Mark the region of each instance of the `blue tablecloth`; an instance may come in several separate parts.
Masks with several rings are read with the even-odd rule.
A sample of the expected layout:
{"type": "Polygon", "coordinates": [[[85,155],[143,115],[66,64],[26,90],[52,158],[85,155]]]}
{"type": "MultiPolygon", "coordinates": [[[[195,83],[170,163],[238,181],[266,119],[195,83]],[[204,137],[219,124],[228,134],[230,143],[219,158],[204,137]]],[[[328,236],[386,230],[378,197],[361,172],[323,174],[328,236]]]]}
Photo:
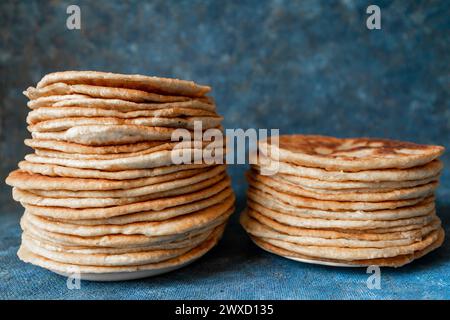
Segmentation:
{"type": "MultiPolygon", "coordinates": [[[[254,245],[237,222],[238,213],[245,205],[244,193],[245,186],[234,184],[238,195],[238,208],[220,244],[200,260],[185,268],[160,276],[139,280],[110,283],[103,283],[82,281],[80,290],[67,290],[66,278],[29,264],[24,264],[15,256],[20,242],[19,212],[3,212],[0,218],[0,298],[5,299],[446,299],[450,298],[450,241],[445,241],[443,247],[425,257],[399,269],[381,268],[381,289],[368,289],[367,284],[368,275],[365,268],[336,268],[299,263],[265,252],[254,245]]],[[[438,199],[438,211],[446,228],[446,233],[450,235],[450,203],[449,190],[441,188],[438,199]]]]}

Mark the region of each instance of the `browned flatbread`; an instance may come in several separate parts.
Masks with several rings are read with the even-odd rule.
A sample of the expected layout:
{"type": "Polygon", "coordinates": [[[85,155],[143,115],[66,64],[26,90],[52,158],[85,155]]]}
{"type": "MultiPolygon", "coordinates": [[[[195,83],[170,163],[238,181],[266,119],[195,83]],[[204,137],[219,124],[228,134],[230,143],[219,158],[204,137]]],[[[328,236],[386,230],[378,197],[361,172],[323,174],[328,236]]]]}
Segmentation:
{"type": "Polygon", "coordinates": [[[24,139],[24,144],[34,149],[42,149],[58,151],[70,154],[123,154],[143,151],[166,144],[167,144],[167,141],[148,141],[130,144],[103,146],[90,146],[74,143],[55,140],[31,139],[24,139]]]}
{"type": "Polygon", "coordinates": [[[77,271],[81,273],[103,273],[126,272],[131,272],[135,271],[168,268],[178,265],[184,264],[188,261],[194,260],[202,256],[214,246],[220,239],[224,229],[219,227],[207,240],[197,247],[185,254],[175,258],[158,263],[130,266],[108,266],[110,267],[103,266],[75,265],[58,262],[45,258],[30,251],[24,246],[19,247],[18,255],[21,260],[50,270],[72,274],[75,266],[77,271]]]}
{"type": "Polygon", "coordinates": [[[21,170],[16,170],[10,173],[6,179],[6,183],[11,186],[26,190],[69,190],[73,191],[90,190],[124,190],[157,184],[169,181],[175,182],[180,179],[184,179],[211,170],[214,166],[207,168],[203,168],[179,171],[171,173],[150,177],[134,179],[120,180],[115,180],[95,178],[85,178],[55,177],[38,174],[29,173],[21,170]]]}
{"type": "Polygon", "coordinates": [[[279,137],[279,146],[272,144],[270,139],[259,142],[259,150],[263,153],[269,153],[269,155],[279,155],[280,160],[303,166],[317,167],[329,170],[333,170],[356,171],[368,169],[397,168],[408,168],[425,164],[439,157],[444,151],[444,147],[433,145],[423,145],[407,142],[383,139],[365,138],[338,138],[314,135],[285,135],[279,137]]]}
{"type": "Polygon", "coordinates": [[[92,169],[73,168],[60,165],[46,164],[35,163],[26,161],[21,161],[18,165],[20,169],[31,174],[38,174],[53,177],[62,177],[92,179],[121,180],[126,180],[144,178],[154,177],[186,170],[204,168],[208,166],[207,164],[193,164],[171,165],[149,169],[135,169],[129,170],[107,171],[92,169]]]}
{"type": "Polygon", "coordinates": [[[132,119],[146,117],[156,118],[159,117],[169,118],[182,117],[218,117],[215,112],[198,109],[188,108],[165,108],[154,110],[143,110],[127,111],[123,112],[119,110],[115,110],[81,107],[70,107],[65,108],[61,107],[41,107],[41,108],[31,111],[28,115],[26,120],[28,124],[35,124],[44,121],[56,119],[63,119],[72,117],[87,117],[91,118],[106,117],[112,117],[120,119],[132,119]]]}
{"type": "Polygon", "coordinates": [[[421,197],[417,198],[400,200],[375,202],[357,201],[342,201],[322,200],[290,194],[276,190],[267,185],[248,177],[248,180],[251,187],[266,193],[280,200],[293,206],[312,208],[323,210],[340,211],[338,210],[367,211],[381,210],[388,209],[392,209],[414,205],[423,201],[426,197],[421,197]]]}
{"type": "Polygon", "coordinates": [[[364,192],[360,190],[344,190],[332,192],[325,190],[318,189],[312,190],[301,187],[284,180],[277,175],[269,176],[265,176],[250,173],[251,179],[262,183],[277,191],[298,196],[321,200],[342,201],[376,202],[400,200],[420,198],[431,196],[439,184],[435,181],[430,182],[424,185],[406,188],[400,188],[392,190],[381,191],[375,192],[371,190],[364,192]]]}
{"type": "Polygon", "coordinates": [[[372,241],[389,240],[412,238],[420,238],[431,231],[440,227],[441,223],[440,219],[436,218],[427,225],[413,225],[401,227],[374,229],[363,230],[351,229],[340,229],[336,228],[324,229],[314,229],[291,226],[278,222],[255,211],[248,211],[246,214],[252,218],[278,232],[294,236],[304,236],[319,237],[329,239],[338,239],[342,238],[347,239],[372,241]]]}
{"type": "Polygon", "coordinates": [[[84,84],[136,89],[145,91],[185,96],[203,96],[212,89],[208,86],[199,85],[192,81],[140,75],[134,75],[92,71],[66,71],[62,72],[56,72],[45,75],[37,84],[37,88],[42,88],[57,82],[69,84],[84,84]]]}
{"type": "Polygon", "coordinates": [[[382,267],[400,267],[409,263],[425,255],[441,246],[445,237],[443,229],[441,229],[436,240],[428,246],[411,254],[401,255],[394,257],[372,259],[350,260],[341,260],[312,257],[294,252],[275,246],[259,238],[252,237],[252,240],[259,246],[265,250],[281,256],[296,258],[307,260],[312,262],[317,261],[318,263],[323,262],[329,262],[339,264],[343,264],[351,266],[370,266],[374,265],[382,267]]]}
{"type": "Polygon", "coordinates": [[[177,110],[177,109],[194,110],[208,112],[215,112],[215,106],[212,100],[208,98],[201,98],[189,99],[182,97],[175,99],[182,101],[172,102],[142,103],[116,99],[95,98],[84,95],[78,95],[56,95],[42,97],[28,101],[27,106],[31,109],[49,108],[64,109],[70,108],[87,109],[94,109],[116,111],[125,113],[133,111],[153,111],[170,109],[177,110]]]}

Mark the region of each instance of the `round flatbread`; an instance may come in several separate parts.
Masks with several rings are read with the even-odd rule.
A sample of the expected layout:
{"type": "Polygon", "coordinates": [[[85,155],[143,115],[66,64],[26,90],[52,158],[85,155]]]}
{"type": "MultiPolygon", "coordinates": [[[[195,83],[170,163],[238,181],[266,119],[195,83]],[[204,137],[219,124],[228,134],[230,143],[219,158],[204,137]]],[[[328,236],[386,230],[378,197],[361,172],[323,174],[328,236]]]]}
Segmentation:
{"type": "Polygon", "coordinates": [[[31,173],[21,170],[16,170],[10,173],[6,180],[7,184],[14,187],[25,190],[69,190],[73,191],[92,190],[118,190],[131,189],[146,186],[154,185],[170,181],[174,182],[180,179],[185,179],[201,173],[204,173],[216,168],[222,168],[216,170],[225,170],[224,165],[218,167],[212,166],[203,168],[184,170],[166,174],[142,178],[123,180],[116,180],[89,178],[77,178],[57,177],[31,173]]]}
{"type": "Polygon", "coordinates": [[[32,132],[32,137],[37,139],[52,140],[58,140],[82,144],[89,145],[115,145],[133,143],[147,141],[154,141],[171,140],[172,135],[176,129],[172,128],[156,127],[149,127],[133,125],[85,125],[81,126],[73,127],[64,131],[54,132],[32,132]]]}
{"type": "Polygon", "coordinates": [[[147,169],[137,169],[113,171],[107,171],[92,169],[74,168],[57,165],[41,163],[34,163],[26,161],[21,161],[18,165],[20,169],[31,174],[38,174],[51,177],[63,177],[87,179],[123,180],[146,178],[159,176],[187,170],[205,168],[210,165],[205,164],[193,164],[171,165],[147,169]]]}
{"type": "Polygon", "coordinates": [[[438,239],[427,247],[421,250],[416,251],[411,254],[396,256],[397,257],[370,259],[356,260],[351,261],[347,260],[328,259],[309,256],[278,247],[269,243],[258,237],[252,237],[252,240],[259,246],[265,250],[272,253],[292,259],[311,263],[339,265],[354,266],[363,266],[400,267],[409,263],[423,256],[441,246],[444,240],[444,233],[442,229],[438,236],[438,239]]]}
{"type": "Polygon", "coordinates": [[[321,190],[321,192],[339,192],[343,190],[347,190],[353,192],[361,192],[365,193],[372,192],[383,192],[387,191],[424,185],[428,183],[438,181],[439,179],[439,175],[432,176],[428,178],[417,180],[395,181],[374,181],[370,182],[356,181],[342,181],[338,182],[334,181],[329,181],[306,178],[292,175],[282,174],[277,174],[276,177],[310,191],[321,190]]]}
{"type": "Polygon", "coordinates": [[[97,85],[111,87],[128,88],[141,90],[151,92],[184,96],[203,96],[211,90],[210,86],[199,85],[192,81],[158,77],[133,74],[134,75],[105,72],[93,71],[64,71],[62,72],[56,72],[45,75],[37,84],[37,88],[43,88],[54,83],[79,84],[84,84],[97,85]]]}
{"type": "MultiPolygon", "coordinates": [[[[21,202],[22,205],[32,205],[46,207],[73,208],[75,209],[92,208],[101,208],[106,207],[121,206],[129,204],[136,204],[146,202],[151,200],[167,198],[187,194],[191,192],[201,190],[212,186],[225,178],[226,174],[222,174],[213,178],[197,183],[193,186],[186,186],[155,193],[147,193],[144,195],[132,197],[101,197],[95,198],[88,195],[98,195],[97,191],[90,192],[88,191],[80,191],[80,195],[85,195],[88,197],[64,197],[60,196],[65,192],[40,191],[43,195],[36,194],[29,191],[13,188],[13,198],[17,201],[21,202]],[[54,198],[48,197],[47,192],[55,196],[54,198]]],[[[126,195],[128,191],[124,191],[120,194],[126,195]]]]}
{"type": "Polygon", "coordinates": [[[255,202],[269,209],[290,215],[306,218],[314,218],[340,220],[340,219],[349,220],[395,220],[416,217],[425,215],[435,209],[434,197],[428,197],[421,202],[415,205],[393,209],[370,211],[359,211],[342,210],[338,211],[320,210],[304,207],[296,207],[270,196],[265,193],[253,188],[249,188],[248,193],[248,201],[255,202]]]}
{"type": "Polygon", "coordinates": [[[63,95],[59,96],[53,95],[38,98],[34,100],[30,100],[27,104],[30,109],[35,110],[41,108],[55,108],[62,110],[65,108],[83,108],[81,109],[90,108],[104,110],[113,110],[121,112],[137,111],[140,110],[144,111],[157,110],[161,112],[164,110],[177,110],[182,109],[191,112],[201,111],[201,110],[214,113],[215,111],[215,104],[209,99],[195,99],[177,98],[174,100],[182,100],[177,102],[141,103],[117,99],[110,99],[94,98],[84,95],[63,95]]]}
{"type": "Polygon", "coordinates": [[[25,214],[21,219],[20,224],[23,230],[33,235],[37,235],[42,238],[54,244],[59,244],[63,246],[78,247],[110,248],[126,250],[127,249],[138,249],[142,247],[161,246],[172,243],[188,241],[192,238],[195,238],[203,234],[211,233],[219,224],[211,224],[204,228],[201,228],[188,232],[171,235],[160,236],[128,235],[117,234],[111,235],[85,237],[52,232],[38,227],[29,222],[25,214]]]}
{"type": "MultiPolygon", "coordinates": [[[[190,193],[160,199],[156,199],[140,202],[123,205],[107,207],[85,208],[53,207],[47,207],[40,205],[27,204],[23,203],[26,210],[32,214],[57,219],[65,219],[69,220],[86,219],[103,219],[123,215],[141,212],[154,211],[160,211],[169,208],[190,203],[208,198],[216,194],[225,189],[230,187],[230,180],[227,176],[219,182],[190,193]]],[[[190,186],[192,191],[195,186],[190,186]]]]}
{"type": "Polygon", "coordinates": [[[364,170],[356,172],[351,172],[327,170],[320,168],[306,167],[280,161],[275,161],[261,155],[256,159],[253,153],[250,158],[254,168],[259,171],[259,167],[264,167],[268,172],[284,174],[298,177],[302,177],[330,182],[341,182],[352,181],[365,182],[369,183],[386,182],[413,181],[430,178],[439,175],[443,167],[442,161],[436,159],[424,165],[411,168],[401,169],[384,169],[364,170]]]}
{"type": "Polygon", "coordinates": [[[49,250],[48,246],[43,246],[39,241],[33,240],[25,234],[22,237],[22,245],[32,252],[48,259],[64,263],[97,266],[123,266],[156,263],[180,256],[193,249],[196,246],[193,244],[183,248],[171,249],[164,249],[144,251],[131,252],[116,254],[108,254],[102,253],[92,254],[74,253],[66,251],[49,250]]]}
{"type": "Polygon", "coordinates": [[[94,125],[132,125],[148,127],[158,127],[181,128],[193,130],[198,123],[201,123],[203,129],[215,128],[220,125],[222,118],[220,117],[187,117],[183,118],[177,117],[170,118],[156,117],[141,117],[130,119],[124,119],[109,117],[98,117],[94,118],[82,117],[73,117],[71,118],[55,119],[43,121],[27,127],[30,132],[55,132],[64,131],[74,127],[94,125]]]}
{"type": "Polygon", "coordinates": [[[166,194],[167,191],[178,189],[197,184],[202,184],[203,181],[207,185],[216,182],[225,177],[225,166],[219,166],[203,172],[198,173],[189,177],[148,185],[138,187],[115,190],[50,190],[32,189],[26,190],[32,193],[43,197],[56,198],[124,198],[141,197],[139,196],[166,194]]]}
{"type": "Polygon", "coordinates": [[[383,228],[387,228],[402,227],[412,225],[416,226],[419,225],[424,226],[430,223],[437,217],[434,211],[429,212],[425,215],[417,217],[394,220],[346,220],[342,219],[336,220],[332,219],[306,218],[284,214],[264,207],[256,203],[248,201],[248,210],[250,217],[254,211],[276,221],[290,226],[315,229],[339,229],[362,230],[367,230],[383,228]]]}
{"type": "Polygon", "coordinates": [[[26,155],[25,158],[28,162],[40,164],[46,164],[66,167],[110,171],[116,171],[140,169],[148,169],[173,165],[174,163],[173,159],[181,159],[182,163],[178,164],[208,164],[210,165],[223,163],[223,150],[215,150],[216,153],[210,158],[208,154],[202,151],[202,149],[178,148],[175,150],[165,150],[154,152],[147,154],[128,157],[120,157],[116,159],[104,159],[100,160],[90,159],[70,159],[47,157],[39,156],[35,154],[26,155]]]}
{"type": "Polygon", "coordinates": [[[260,238],[268,238],[293,243],[297,245],[304,246],[312,245],[316,246],[350,248],[381,248],[401,246],[412,244],[418,240],[417,238],[407,238],[388,240],[378,240],[372,241],[368,240],[350,239],[341,238],[337,239],[330,239],[318,237],[302,236],[293,236],[281,233],[262,224],[261,223],[245,214],[243,214],[240,220],[241,224],[250,235],[260,238]]]}
{"type": "Polygon", "coordinates": [[[340,138],[312,135],[284,135],[277,138],[260,141],[258,150],[264,154],[268,154],[278,156],[279,160],[290,163],[303,166],[315,167],[332,170],[357,171],[371,169],[396,168],[409,168],[426,164],[440,156],[444,151],[444,147],[431,145],[423,145],[407,142],[383,139],[363,138],[340,138]],[[275,143],[278,139],[278,145],[275,143]]]}
{"type": "Polygon", "coordinates": [[[407,245],[395,247],[381,248],[342,248],[338,247],[304,246],[299,246],[292,243],[269,238],[262,238],[262,240],[277,247],[297,253],[313,257],[346,261],[365,260],[370,260],[380,258],[388,258],[412,254],[415,252],[423,250],[435,243],[440,238],[443,231],[442,229],[431,232],[423,240],[407,245]]]}
{"type": "Polygon", "coordinates": [[[81,117],[86,118],[115,118],[130,121],[137,118],[170,118],[203,117],[218,117],[218,115],[214,112],[199,109],[176,107],[167,107],[163,109],[128,111],[123,111],[111,109],[101,109],[90,107],[41,107],[30,112],[29,113],[26,120],[28,124],[33,125],[46,121],[69,118],[77,118],[81,117]]]}
{"type": "Polygon", "coordinates": [[[374,202],[390,201],[420,198],[424,198],[432,195],[438,186],[438,183],[434,181],[424,185],[407,188],[375,192],[371,191],[365,192],[359,190],[355,192],[344,190],[333,192],[329,192],[320,189],[308,190],[293,184],[282,179],[276,175],[272,176],[263,176],[258,174],[250,173],[250,179],[260,182],[280,192],[296,195],[309,198],[322,200],[345,201],[374,202]]]}
{"type": "Polygon", "coordinates": [[[248,177],[248,180],[251,187],[266,193],[277,199],[293,206],[299,207],[316,208],[314,209],[337,211],[341,210],[362,211],[371,211],[388,209],[392,209],[414,205],[419,203],[425,199],[421,198],[377,202],[355,201],[343,201],[321,200],[281,192],[267,185],[248,177]]]}
{"type": "Polygon", "coordinates": [[[384,229],[354,230],[348,229],[314,229],[290,226],[276,221],[261,214],[255,211],[251,211],[251,218],[272,229],[276,230],[277,232],[293,236],[299,236],[316,237],[330,239],[339,239],[362,240],[372,241],[391,240],[410,238],[415,239],[420,239],[425,235],[434,230],[438,229],[441,225],[439,218],[436,218],[427,225],[412,225],[407,227],[384,229]]]}
{"type": "Polygon", "coordinates": [[[184,215],[163,221],[151,222],[142,222],[123,225],[80,225],[60,222],[35,215],[26,212],[27,218],[31,224],[35,225],[40,228],[51,232],[86,237],[112,235],[113,234],[122,234],[127,235],[138,234],[151,237],[158,236],[171,235],[188,232],[207,227],[213,224],[221,224],[225,222],[234,210],[234,198],[231,198],[221,203],[188,215],[184,215]]]}
{"type": "Polygon", "coordinates": [[[213,234],[210,238],[200,245],[192,250],[181,256],[158,263],[142,265],[128,266],[108,266],[110,267],[73,265],[54,261],[33,253],[24,246],[19,247],[18,256],[22,261],[36,265],[54,271],[71,274],[75,272],[84,273],[106,273],[131,272],[145,270],[153,270],[170,268],[175,266],[182,265],[199,258],[216,245],[222,235],[223,230],[218,230],[217,233],[213,234]]]}

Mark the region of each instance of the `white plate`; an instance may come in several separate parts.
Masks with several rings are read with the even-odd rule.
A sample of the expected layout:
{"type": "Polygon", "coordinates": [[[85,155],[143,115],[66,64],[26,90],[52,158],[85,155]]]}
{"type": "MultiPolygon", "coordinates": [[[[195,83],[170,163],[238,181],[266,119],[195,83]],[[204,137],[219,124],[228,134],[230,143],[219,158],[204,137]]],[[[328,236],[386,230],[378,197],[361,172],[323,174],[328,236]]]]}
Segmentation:
{"type": "MultiPolygon", "coordinates": [[[[97,281],[101,282],[116,281],[122,281],[140,279],[159,275],[170,272],[183,267],[197,260],[199,257],[198,258],[185,262],[179,265],[158,269],[145,270],[130,272],[124,272],[102,273],[80,273],[80,280],[97,281]]],[[[53,270],[52,271],[62,276],[66,277],[73,276],[73,274],[70,274],[53,270]]]]}

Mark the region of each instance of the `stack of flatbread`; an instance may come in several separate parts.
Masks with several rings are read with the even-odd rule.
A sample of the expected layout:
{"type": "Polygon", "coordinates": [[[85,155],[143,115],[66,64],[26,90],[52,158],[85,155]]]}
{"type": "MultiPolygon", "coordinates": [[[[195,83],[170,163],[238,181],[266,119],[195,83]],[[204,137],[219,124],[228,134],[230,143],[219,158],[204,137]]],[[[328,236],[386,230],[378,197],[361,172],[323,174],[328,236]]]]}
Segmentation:
{"type": "Polygon", "coordinates": [[[223,161],[215,161],[225,153],[221,147],[202,158],[202,153],[210,144],[201,141],[173,140],[175,129],[191,134],[196,124],[200,124],[200,137],[206,129],[221,130],[221,117],[217,115],[213,100],[206,96],[211,88],[188,81],[144,76],[82,71],[51,73],[43,77],[35,88],[30,86],[24,93],[30,100],[27,121],[32,137],[24,143],[34,149],[19,165],[19,169],[10,174],[6,182],[13,187],[13,197],[26,208],[21,223],[23,231],[22,244],[18,254],[22,260],[64,274],[76,272],[83,274],[125,274],[125,278],[140,277],[142,272],[133,276],[133,272],[149,271],[153,274],[167,271],[184,265],[203,255],[217,243],[234,208],[234,197],[223,161]],[[175,152],[182,161],[173,162],[175,152]]]}
{"type": "Polygon", "coordinates": [[[434,194],[443,164],[437,159],[444,151],[444,147],[380,139],[341,139],[321,136],[291,135],[260,141],[258,145],[258,156],[248,174],[249,187],[247,208],[241,217],[241,223],[257,245],[270,252],[299,261],[342,266],[402,266],[440,246],[444,238],[444,232],[435,210],[434,194]]]}

